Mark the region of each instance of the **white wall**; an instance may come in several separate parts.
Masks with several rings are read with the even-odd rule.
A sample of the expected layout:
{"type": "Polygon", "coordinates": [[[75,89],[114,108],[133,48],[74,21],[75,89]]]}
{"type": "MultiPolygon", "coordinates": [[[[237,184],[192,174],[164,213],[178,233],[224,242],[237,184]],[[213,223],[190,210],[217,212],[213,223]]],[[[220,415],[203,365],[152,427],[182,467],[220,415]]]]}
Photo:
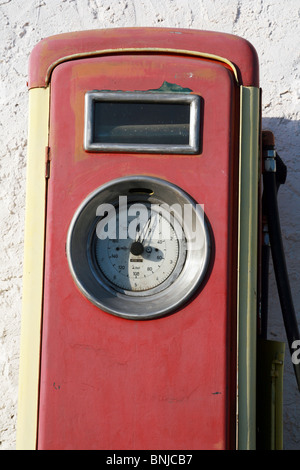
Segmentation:
{"type": "MultiPolygon", "coordinates": [[[[263,126],[275,132],[278,152],[288,166],[288,178],[279,195],[283,236],[296,311],[300,322],[300,183],[300,137],[298,121],[299,115],[300,81],[299,72],[300,0],[135,0],[25,0],[0,0],[0,188],[0,250],[1,254],[0,273],[0,442],[0,449],[6,450],[15,449],[17,402],[22,273],[27,131],[28,95],[26,86],[28,57],[35,44],[42,38],[62,32],[113,27],[139,26],[180,27],[221,31],[236,34],[250,40],[257,50],[260,60],[261,86],[263,90],[263,126]]],[[[300,449],[300,394],[297,390],[289,357],[287,353],[284,394],[284,444],[286,449],[300,449]]],[[[271,280],[271,304],[270,339],[286,340],[273,274],[271,280]]]]}

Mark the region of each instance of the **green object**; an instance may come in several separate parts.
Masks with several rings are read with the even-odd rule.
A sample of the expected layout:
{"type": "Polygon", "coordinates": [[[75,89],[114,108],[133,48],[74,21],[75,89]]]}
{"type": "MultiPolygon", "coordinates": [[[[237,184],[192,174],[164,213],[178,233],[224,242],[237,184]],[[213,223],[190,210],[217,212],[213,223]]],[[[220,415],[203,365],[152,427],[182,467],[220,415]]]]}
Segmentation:
{"type": "Polygon", "coordinates": [[[258,219],[258,208],[259,166],[260,106],[260,90],[255,87],[242,87],[241,92],[240,162],[239,215],[239,240],[238,293],[238,440],[237,445],[239,450],[252,450],[256,448],[256,365],[257,285],[258,219]]]}
{"type": "Polygon", "coordinates": [[[283,450],[283,420],[282,415],[283,403],[283,371],[285,344],[280,342],[259,339],[257,345],[257,450],[283,450]]]}
{"type": "Polygon", "coordinates": [[[179,85],[167,82],[168,81],[164,81],[160,88],[156,89],[151,89],[147,91],[152,92],[161,92],[165,93],[169,92],[172,93],[176,92],[183,93],[183,92],[190,93],[192,92],[192,89],[188,88],[184,88],[179,85]]]}

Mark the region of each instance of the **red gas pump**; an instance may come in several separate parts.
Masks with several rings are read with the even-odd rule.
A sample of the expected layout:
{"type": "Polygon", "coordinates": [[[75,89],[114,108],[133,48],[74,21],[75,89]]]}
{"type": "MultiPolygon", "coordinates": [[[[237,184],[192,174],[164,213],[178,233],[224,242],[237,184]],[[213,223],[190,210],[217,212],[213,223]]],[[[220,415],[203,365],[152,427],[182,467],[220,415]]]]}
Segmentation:
{"type": "Polygon", "coordinates": [[[28,175],[27,238],[25,266],[21,385],[20,392],[19,446],[41,449],[211,449],[254,448],[256,439],[256,359],[260,209],[258,189],[260,172],[260,95],[257,56],[252,46],[243,39],[224,34],[188,30],[133,28],[63,34],[46,39],[38,44],[31,55],[29,80],[30,100],[30,129],[28,175]]]}

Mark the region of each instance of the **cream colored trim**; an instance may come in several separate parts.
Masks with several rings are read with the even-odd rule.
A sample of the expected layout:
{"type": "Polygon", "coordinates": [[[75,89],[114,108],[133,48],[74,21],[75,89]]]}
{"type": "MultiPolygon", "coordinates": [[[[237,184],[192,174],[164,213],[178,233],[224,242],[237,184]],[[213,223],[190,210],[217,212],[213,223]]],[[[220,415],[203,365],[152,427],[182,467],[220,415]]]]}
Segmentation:
{"type": "Polygon", "coordinates": [[[29,123],[28,146],[25,235],[23,283],[23,293],[21,333],[19,381],[18,417],[17,426],[17,450],[35,449],[37,432],[38,396],[40,357],[40,349],[43,285],[45,212],[46,191],[45,168],[45,148],[48,144],[49,106],[49,88],[37,88],[29,91],[29,123]]]}
{"type": "Polygon", "coordinates": [[[240,147],[239,206],[239,232],[238,319],[238,448],[242,450],[250,450],[256,448],[256,338],[257,316],[257,273],[258,235],[258,209],[259,157],[260,107],[260,90],[255,87],[241,87],[241,104],[240,147]]]}
{"type": "Polygon", "coordinates": [[[110,49],[95,51],[74,54],[63,57],[56,61],[51,64],[47,71],[45,79],[46,87],[50,82],[51,74],[54,68],[58,65],[66,61],[74,60],[83,58],[100,56],[116,54],[133,53],[165,53],[174,54],[195,56],[201,58],[213,60],[224,63],[229,66],[232,70],[235,77],[237,83],[239,84],[239,82],[237,70],[233,63],[226,59],[222,57],[212,54],[195,51],[167,48],[121,48],[119,49],[110,49]]]}

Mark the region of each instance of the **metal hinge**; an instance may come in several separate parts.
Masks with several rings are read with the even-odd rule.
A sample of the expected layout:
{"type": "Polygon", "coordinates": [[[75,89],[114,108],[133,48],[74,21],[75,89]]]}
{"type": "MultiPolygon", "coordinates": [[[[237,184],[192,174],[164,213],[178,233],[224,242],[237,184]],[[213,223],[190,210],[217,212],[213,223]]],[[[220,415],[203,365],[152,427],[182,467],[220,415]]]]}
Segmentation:
{"type": "Polygon", "coordinates": [[[45,149],[45,177],[46,179],[50,178],[50,165],[51,159],[50,152],[50,148],[48,145],[45,149]]]}

